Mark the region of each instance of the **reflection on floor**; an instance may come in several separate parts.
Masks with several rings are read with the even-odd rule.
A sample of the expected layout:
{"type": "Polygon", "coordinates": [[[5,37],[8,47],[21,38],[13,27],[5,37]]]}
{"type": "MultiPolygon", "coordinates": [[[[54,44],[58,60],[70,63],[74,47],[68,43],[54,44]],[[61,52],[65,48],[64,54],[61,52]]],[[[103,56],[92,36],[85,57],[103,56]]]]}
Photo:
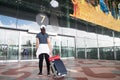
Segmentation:
{"type": "MultiPolygon", "coordinates": [[[[83,59],[67,59],[63,60],[63,61],[67,69],[68,73],[66,77],[59,79],[56,80],[120,80],[120,61],[104,60],[91,60],[85,59],[87,60],[83,59]]],[[[10,62],[5,63],[4,61],[4,63],[0,63],[0,80],[54,80],[52,73],[51,71],[51,76],[49,77],[46,76],[46,65],[44,62],[43,72],[43,76],[39,76],[37,75],[38,73],[38,62],[36,61],[32,61],[30,62],[14,62],[8,63],[10,62]]]]}

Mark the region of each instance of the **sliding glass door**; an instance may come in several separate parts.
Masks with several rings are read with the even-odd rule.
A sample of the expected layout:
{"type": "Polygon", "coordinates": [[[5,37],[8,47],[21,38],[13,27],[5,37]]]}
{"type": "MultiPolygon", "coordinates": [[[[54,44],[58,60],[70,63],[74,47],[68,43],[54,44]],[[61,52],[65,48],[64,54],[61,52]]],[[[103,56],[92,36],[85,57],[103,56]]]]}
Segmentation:
{"type": "Polygon", "coordinates": [[[52,36],[51,38],[53,46],[53,55],[59,54],[57,55],[59,55],[63,58],[65,58],[74,57],[75,55],[75,42],[74,37],[60,36],[52,36]]]}

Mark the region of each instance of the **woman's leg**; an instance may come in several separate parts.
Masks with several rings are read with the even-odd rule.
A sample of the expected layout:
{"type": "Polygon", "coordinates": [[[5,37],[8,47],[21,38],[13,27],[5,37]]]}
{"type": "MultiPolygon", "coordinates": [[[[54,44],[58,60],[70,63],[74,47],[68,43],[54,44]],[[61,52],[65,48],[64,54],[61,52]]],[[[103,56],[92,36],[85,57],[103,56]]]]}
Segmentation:
{"type": "Polygon", "coordinates": [[[49,76],[50,72],[50,67],[49,56],[48,54],[45,54],[45,58],[47,66],[47,73],[49,76]]]}
{"type": "Polygon", "coordinates": [[[40,54],[39,57],[39,74],[42,75],[42,71],[43,63],[43,54],[40,54]]]}

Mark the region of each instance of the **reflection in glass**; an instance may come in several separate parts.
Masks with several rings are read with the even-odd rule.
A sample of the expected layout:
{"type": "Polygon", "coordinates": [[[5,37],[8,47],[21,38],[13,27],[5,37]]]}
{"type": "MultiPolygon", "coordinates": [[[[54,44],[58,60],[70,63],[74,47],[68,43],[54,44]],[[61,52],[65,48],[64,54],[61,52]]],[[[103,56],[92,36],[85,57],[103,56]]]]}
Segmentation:
{"type": "Polygon", "coordinates": [[[116,47],[116,59],[119,60],[120,60],[120,47],[116,47]]]}
{"type": "Polygon", "coordinates": [[[114,60],[114,54],[113,47],[103,47],[105,48],[100,48],[100,59],[101,59],[114,60]]]}
{"type": "Polygon", "coordinates": [[[74,38],[70,37],[60,36],[55,36],[57,37],[52,37],[53,51],[53,55],[59,54],[61,57],[74,57],[75,55],[75,43],[74,45],[75,41],[74,43],[74,38]]]}
{"type": "Polygon", "coordinates": [[[16,21],[17,19],[13,17],[6,16],[2,15],[0,15],[0,26],[2,27],[15,28],[16,28],[16,21]]]}
{"type": "Polygon", "coordinates": [[[15,31],[9,30],[0,29],[0,33],[1,31],[0,35],[2,35],[0,39],[0,55],[6,58],[6,60],[18,60],[18,43],[19,39],[18,41],[19,37],[19,32],[15,31]],[[13,35],[14,33],[14,37],[13,35]]]}
{"type": "Polygon", "coordinates": [[[83,48],[77,48],[77,58],[81,59],[85,59],[85,49],[83,48]]]}
{"type": "Polygon", "coordinates": [[[24,60],[28,60],[33,58],[33,38],[35,42],[35,36],[34,36],[30,34],[25,33],[27,32],[22,32],[21,35],[21,59],[24,60]]]}
{"type": "Polygon", "coordinates": [[[97,48],[89,48],[85,49],[87,50],[87,59],[98,59],[97,52],[97,48]]]}
{"type": "Polygon", "coordinates": [[[70,37],[61,37],[61,57],[75,57],[75,43],[74,45],[75,41],[74,43],[74,38],[70,37]]]}
{"type": "Polygon", "coordinates": [[[53,48],[53,55],[61,55],[61,50],[60,41],[60,37],[58,36],[50,36],[51,38],[50,37],[53,48]]]}
{"type": "Polygon", "coordinates": [[[39,31],[40,27],[36,22],[26,20],[18,19],[17,28],[20,29],[30,30],[34,30],[39,31]]]}

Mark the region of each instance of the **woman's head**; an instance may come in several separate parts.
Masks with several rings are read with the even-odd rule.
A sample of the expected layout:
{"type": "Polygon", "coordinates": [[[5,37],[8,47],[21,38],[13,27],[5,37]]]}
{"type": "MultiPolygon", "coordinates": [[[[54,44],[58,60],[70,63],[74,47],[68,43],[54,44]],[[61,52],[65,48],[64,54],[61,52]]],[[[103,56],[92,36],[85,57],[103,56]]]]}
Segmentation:
{"type": "Polygon", "coordinates": [[[46,30],[45,29],[46,26],[45,25],[41,25],[40,29],[42,34],[45,34],[46,30]]]}

